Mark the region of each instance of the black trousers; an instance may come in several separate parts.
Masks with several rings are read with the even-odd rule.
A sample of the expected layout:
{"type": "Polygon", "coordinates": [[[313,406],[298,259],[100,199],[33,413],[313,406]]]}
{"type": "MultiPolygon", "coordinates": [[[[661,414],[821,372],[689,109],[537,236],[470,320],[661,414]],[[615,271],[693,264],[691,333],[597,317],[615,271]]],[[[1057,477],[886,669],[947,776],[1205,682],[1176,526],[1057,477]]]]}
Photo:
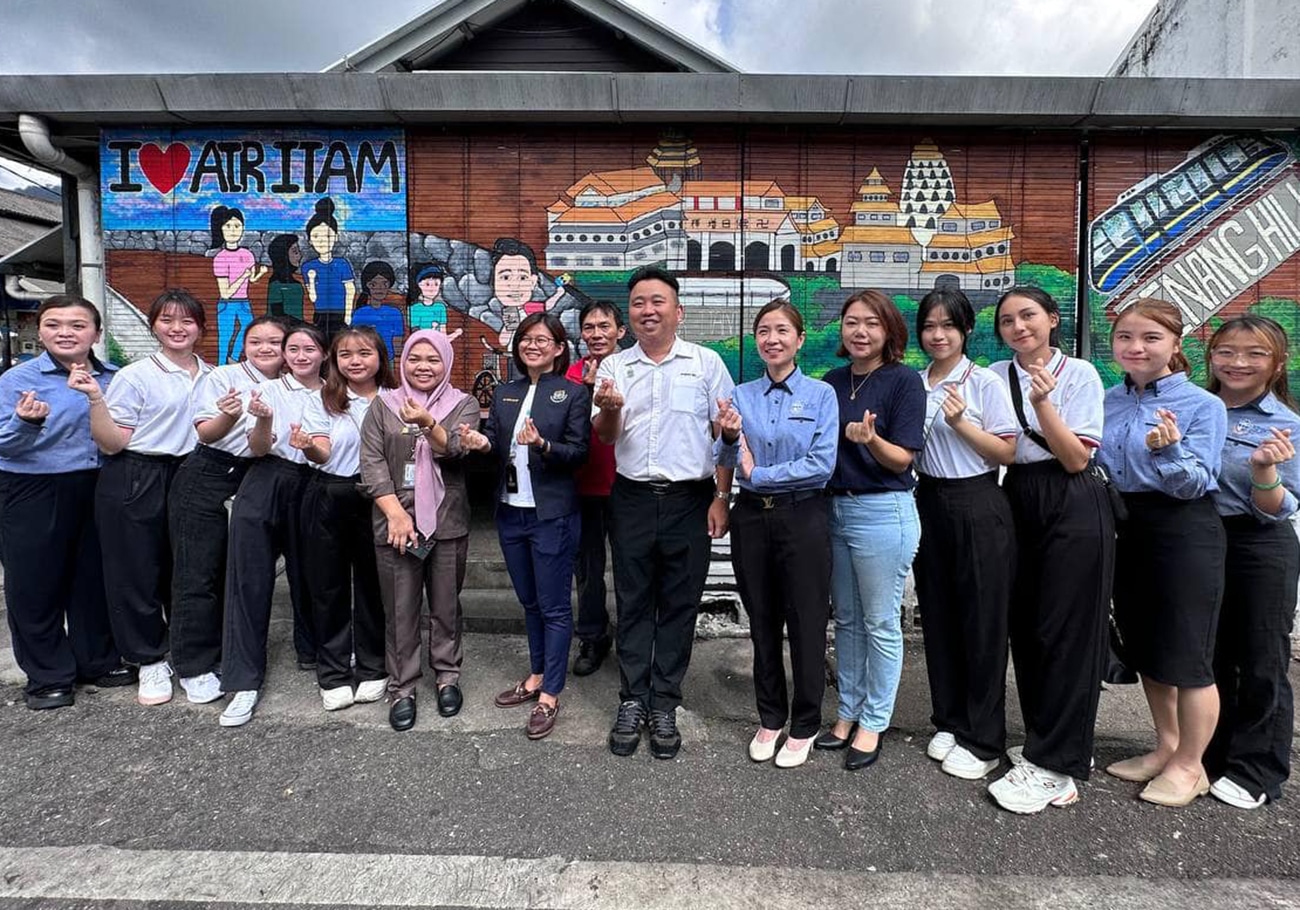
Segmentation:
{"type": "Polygon", "coordinates": [[[999,757],[1006,748],[1005,693],[1011,596],[1016,560],[1014,523],[1008,499],[997,483],[996,471],[977,477],[942,480],[921,475],[916,501],[923,533],[914,566],[932,704],[932,722],[938,730],[953,733],[959,744],[984,761],[999,757]]]}
{"type": "Polygon", "coordinates": [[[78,679],[91,680],[116,668],[121,662],[110,631],[98,535],[93,513],[98,469],[57,474],[25,474],[0,471],[0,562],[4,566],[6,611],[15,659],[27,677],[26,693],[35,694],[52,688],[69,687],[78,679]]]}
{"type": "Polygon", "coordinates": [[[228,692],[261,689],[265,679],[269,625],[275,582],[275,562],[283,554],[294,618],[294,646],[299,659],[314,659],[317,651],[306,608],[307,590],[302,551],[301,516],[303,495],[312,469],[271,455],[257,459],[247,470],[231,511],[226,581],[226,601],[222,664],[223,688],[228,692]]]}
{"type": "Polygon", "coordinates": [[[650,709],[671,712],[681,704],[681,685],[689,664],[700,599],[706,581],[711,548],[706,519],[714,487],[712,479],[658,485],[630,481],[618,476],[611,492],[611,535],[618,605],[616,643],[621,675],[620,701],[637,700],[650,709]]]}
{"type": "Polygon", "coordinates": [[[1218,726],[1203,759],[1211,778],[1226,775],[1257,797],[1262,794],[1274,801],[1281,797],[1281,785],[1289,776],[1293,728],[1293,695],[1287,672],[1290,661],[1290,634],[1293,626],[1300,562],[1300,545],[1290,522],[1263,524],[1250,515],[1223,518],[1227,539],[1225,585],[1215,653],[1215,675],[1221,702],[1218,726]]]}
{"type": "Polygon", "coordinates": [[[757,707],[762,727],[779,730],[790,720],[789,736],[802,739],[815,735],[821,726],[821,706],[826,680],[825,661],[830,605],[831,556],[828,501],[821,491],[763,497],[742,493],[730,515],[732,562],[741,599],[750,618],[750,635],[754,650],[753,671],[757,707]],[[783,629],[788,629],[794,698],[788,695],[783,658],[783,629]]]}
{"type": "Polygon", "coordinates": [[[585,642],[595,642],[608,636],[607,588],[605,580],[606,556],[606,540],[609,521],[610,497],[582,496],[579,500],[581,530],[578,551],[575,563],[575,576],[577,596],[577,617],[574,630],[577,638],[585,642]]]}
{"type": "Polygon", "coordinates": [[[173,561],[170,637],[172,662],[180,678],[192,677],[220,670],[229,518],[226,503],[237,491],[253,459],[237,457],[218,449],[200,444],[180,466],[172,483],[168,509],[173,561]]]}
{"type": "Polygon", "coordinates": [[[385,615],[380,591],[372,521],[373,502],[357,488],[358,477],[344,477],[317,471],[307,484],[302,507],[303,562],[317,647],[317,679],[322,690],[385,678],[385,615]],[[355,653],[355,673],[350,663],[355,653]]]}
{"type": "Polygon", "coordinates": [[[168,497],[181,457],[144,455],[126,451],[105,459],[96,488],[96,520],[99,527],[110,621],[116,643],[124,661],[142,666],[164,660],[168,651],[168,621],[171,611],[172,553],[168,520],[168,497]]]}
{"type": "MultiPolygon", "coordinates": [[[[347,326],[342,309],[335,311],[316,311],[313,317],[313,322],[326,336],[327,343],[332,341],[333,337],[340,331],[347,326]]],[[[392,357],[397,357],[401,352],[389,352],[392,357]]]]}
{"type": "Polygon", "coordinates": [[[1105,487],[1087,472],[1070,474],[1055,460],[1009,468],[1005,485],[1016,529],[1017,564],[1010,615],[1011,650],[1026,730],[1025,757],[1035,765],[1085,781],[1089,775],[1103,661],[1107,652],[1108,607],[1114,571],[1115,539],[1113,515],[1105,487]]]}

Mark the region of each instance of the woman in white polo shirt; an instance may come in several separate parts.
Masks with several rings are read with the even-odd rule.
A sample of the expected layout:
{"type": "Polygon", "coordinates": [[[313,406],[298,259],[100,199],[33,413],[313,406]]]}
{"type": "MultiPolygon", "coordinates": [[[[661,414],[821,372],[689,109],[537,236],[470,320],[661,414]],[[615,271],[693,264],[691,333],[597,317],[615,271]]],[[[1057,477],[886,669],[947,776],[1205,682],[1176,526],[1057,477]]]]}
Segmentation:
{"type": "Polygon", "coordinates": [[[245,333],[242,346],[245,360],[214,368],[197,383],[193,394],[193,421],[199,443],[177,471],[168,502],[172,560],[172,612],[170,618],[171,663],[191,704],[211,703],[221,697],[220,671],[228,529],[227,502],[235,495],[253,458],[247,442],[252,423],[246,408],[252,392],[279,378],[283,365],[284,324],[276,317],[262,316],[252,320],[245,333]]]}
{"type": "Polygon", "coordinates": [[[302,449],[293,445],[308,405],[323,386],[322,372],[326,346],[322,331],[306,323],[294,327],[284,338],[284,361],[290,372],[250,393],[249,412],[255,418],[248,435],[250,450],[256,458],[242,481],[231,512],[226,581],[226,610],[223,639],[222,688],[233,696],[220,717],[221,726],[241,726],[251,720],[265,678],[267,644],[277,557],[283,555],[295,617],[307,640],[306,648],[295,640],[301,662],[305,655],[315,662],[316,646],[306,607],[307,588],[303,568],[300,520],[303,496],[311,472],[302,449]]]}
{"type": "Polygon", "coordinates": [[[926,750],[947,774],[969,780],[980,779],[995,769],[1005,748],[1005,679],[1008,656],[1008,615],[1015,556],[1011,509],[998,481],[999,468],[1014,459],[1018,429],[1007,387],[995,372],[974,364],[966,355],[967,341],[975,326],[974,309],[963,291],[955,289],[935,289],[920,301],[916,321],[918,339],[932,362],[921,372],[927,391],[927,409],[923,449],[914,463],[919,477],[916,500],[923,534],[914,566],[932,701],[932,721],[937,729],[926,750]]]}
{"type": "Polygon", "coordinates": [[[299,437],[291,440],[319,470],[315,471],[304,495],[302,515],[303,536],[311,545],[304,547],[304,563],[317,648],[317,677],[325,710],[337,710],[354,704],[378,702],[386,693],[385,646],[385,617],[374,546],[372,519],[373,501],[360,490],[360,427],[380,391],[397,387],[388,351],[378,332],[371,326],[349,326],[337,333],[330,346],[328,376],[320,394],[310,398],[299,437]]]}
{"type": "MultiPolygon", "coordinates": [[[[192,422],[191,396],[196,382],[211,369],[194,352],[206,324],[203,306],[185,291],[169,290],[156,297],[149,310],[149,324],[160,345],[159,351],[120,370],[103,398],[108,407],[91,407],[91,429],[95,442],[107,456],[96,487],[96,520],[100,533],[109,616],[116,642],[124,661],[140,666],[137,701],[146,706],[165,704],[172,697],[167,618],[171,609],[171,546],[168,521],[168,494],[178,467],[198,442],[192,422]]],[[[68,383],[97,402],[101,387],[85,368],[71,370],[68,383]]]]}
{"type": "Polygon", "coordinates": [[[994,314],[999,337],[1015,352],[1014,358],[991,365],[1006,381],[1022,431],[1004,485],[1014,518],[1018,556],[1010,616],[1010,642],[1027,736],[1023,749],[1009,752],[1014,768],[989,786],[990,795],[1006,810],[1024,814],[1068,805],[1079,799],[1075,780],[1089,778],[1115,551],[1114,517],[1105,485],[1092,469],[1092,455],[1101,443],[1103,420],[1103,386],[1091,363],[1066,356],[1058,347],[1060,308],[1051,296],[1037,287],[1014,287],[1001,297],[994,314]]]}

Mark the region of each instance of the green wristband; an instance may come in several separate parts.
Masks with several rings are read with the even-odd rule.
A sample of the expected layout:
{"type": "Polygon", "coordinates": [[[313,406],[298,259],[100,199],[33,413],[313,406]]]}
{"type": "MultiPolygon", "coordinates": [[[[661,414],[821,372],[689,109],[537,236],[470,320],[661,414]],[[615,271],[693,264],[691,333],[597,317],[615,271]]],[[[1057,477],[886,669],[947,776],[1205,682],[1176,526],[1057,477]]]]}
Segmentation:
{"type": "Polygon", "coordinates": [[[1272,483],[1266,484],[1261,484],[1251,479],[1251,485],[1253,489],[1261,491],[1269,491],[1277,488],[1282,485],[1282,480],[1279,475],[1272,483]]]}

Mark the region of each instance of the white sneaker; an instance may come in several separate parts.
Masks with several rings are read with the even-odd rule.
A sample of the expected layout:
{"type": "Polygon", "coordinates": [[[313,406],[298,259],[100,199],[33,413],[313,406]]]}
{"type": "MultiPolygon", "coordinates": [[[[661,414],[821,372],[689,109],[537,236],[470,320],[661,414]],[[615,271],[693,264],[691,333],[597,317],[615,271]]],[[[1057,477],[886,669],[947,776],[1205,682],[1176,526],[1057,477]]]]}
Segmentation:
{"type": "Polygon", "coordinates": [[[982,760],[967,749],[959,745],[955,745],[942,762],[941,769],[945,774],[967,780],[977,780],[983,778],[997,768],[999,764],[998,760],[982,760]]]}
{"type": "MultiPolygon", "coordinates": [[[[1010,747],[1006,752],[1006,756],[1013,766],[1018,766],[1026,762],[1023,755],[1024,745],[1010,747]]],[[[1095,770],[1096,767],[1095,756],[1090,759],[1090,770],[1095,770]]]]}
{"type": "Polygon", "coordinates": [[[791,740],[788,736],[775,757],[775,766],[779,768],[792,768],[800,766],[806,762],[812,750],[812,737],[804,739],[802,747],[796,749],[790,747],[791,740]]]}
{"type": "Polygon", "coordinates": [[[753,762],[765,762],[771,760],[776,753],[780,735],[779,731],[769,740],[763,743],[759,738],[759,733],[755,734],[748,746],[748,755],[753,762]]]}
{"type": "Polygon", "coordinates": [[[352,706],[355,700],[353,690],[350,684],[329,689],[320,689],[324,710],[333,711],[342,709],[352,706]]]}
{"type": "Polygon", "coordinates": [[[377,680],[364,681],[358,684],[354,698],[356,704],[379,702],[385,695],[387,690],[388,678],[377,680]]]}
{"type": "Polygon", "coordinates": [[[137,702],[144,706],[157,706],[169,702],[174,695],[171,680],[172,670],[167,661],[163,661],[142,665],[139,669],[137,702]]]}
{"type": "Polygon", "coordinates": [[[219,724],[224,727],[236,727],[244,725],[252,719],[259,696],[258,690],[245,690],[234,693],[234,696],[226,707],[219,719],[219,724]]]}
{"type": "Polygon", "coordinates": [[[1049,805],[1060,807],[1071,805],[1078,800],[1078,792],[1074,780],[1069,776],[1041,768],[1026,760],[987,787],[990,795],[1003,809],[1019,814],[1033,814],[1041,811],[1049,805]]]}
{"type": "Polygon", "coordinates": [[[955,736],[951,732],[940,731],[932,736],[927,746],[926,753],[929,758],[942,763],[956,745],[955,736]]]}
{"type": "Polygon", "coordinates": [[[196,704],[206,704],[218,700],[223,695],[219,678],[214,673],[208,672],[198,676],[181,678],[180,683],[186,693],[188,702],[196,704]]]}
{"type": "Polygon", "coordinates": [[[1211,795],[1228,805],[1245,810],[1251,810],[1261,807],[1267,800],[1267,796],[1262,794],[1257,798],[1253,797],[1248,790],[1224,775],[1212,783],[1210,790],[1211,795]]]}

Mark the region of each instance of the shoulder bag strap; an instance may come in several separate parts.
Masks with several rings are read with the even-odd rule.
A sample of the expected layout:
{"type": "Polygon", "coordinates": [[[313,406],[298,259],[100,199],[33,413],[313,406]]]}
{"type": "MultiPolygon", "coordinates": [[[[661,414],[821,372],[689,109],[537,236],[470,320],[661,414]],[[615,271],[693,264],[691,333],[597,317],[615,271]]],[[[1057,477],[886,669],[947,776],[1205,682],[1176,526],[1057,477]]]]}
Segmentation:
{"type": "Polygon", "coordinates": [[[1045,451],[1051,453],[1050,447],[1046,439],[1038,432],[1030,427],[1025,414],[1019,373],[1013,357],[1009,362],[1009,380],[1010,392],[1015,412],[1024,434],[1033,442],[1045,451]]]}

